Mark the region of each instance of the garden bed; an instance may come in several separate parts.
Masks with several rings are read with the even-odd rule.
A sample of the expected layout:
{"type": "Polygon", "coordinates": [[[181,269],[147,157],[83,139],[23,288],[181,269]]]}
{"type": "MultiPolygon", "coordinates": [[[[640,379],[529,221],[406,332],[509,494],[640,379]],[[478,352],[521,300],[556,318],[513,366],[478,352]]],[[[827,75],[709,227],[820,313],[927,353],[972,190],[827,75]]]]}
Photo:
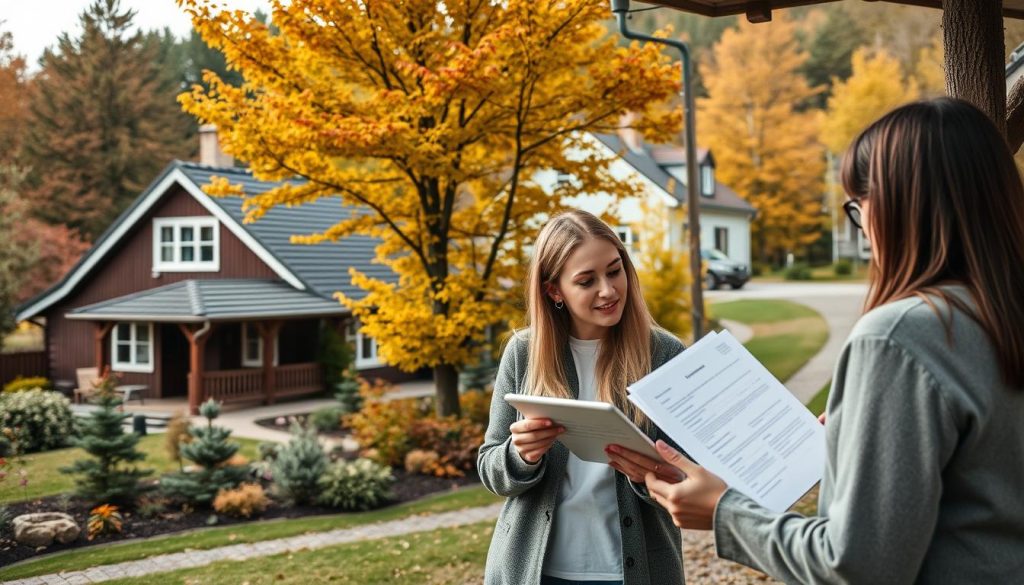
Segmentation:
{"type": "MultiPolygon", "coordinates": [[[[0,566],[41,555],[98,544],[140,539],[211,526],[242,525],[268,519],[343,514],[336,509],[320,506],[292,506],[271,498],[271,504],[262,515],[249,519],[240,519],[219,515],[215,515],[215,522],[211,523],[212,510],[183,511],[179,508],[171,508],[160,514],[149,517],[143,517],[135,511],[124,511],[124,530],[119,534],[98,537],[91,541],[87,540],[84,528],[91,506],[75,498],[69,500],[60,496],[53,496],[25,502],[8,503],[8,509],[12,516],[37,512],[66,511],[73,516],[82,528],[82,533],[76,541],[66,544],[55,543],[49,547],[38,549],[17,544],[10,532],[0,535],[0,566]]],[[[441,478],[410,474],[400,469],[394,469],[395,482],[391,490],[390,505],[412,501],[424,496],[478,483],[479,479],[475,474],[460,478],[441,478]]]]}
{"type": "MultiPolygon", "coordinates": [[[[254,421],[255,424],[262,427],[286,433],[290,432],[292,423],[297,422],[302,426],[306,426],[308,422],[309,416],[313,413],[301,413],[289,415],[259,419],[254,421]]],[[[351,431],[343,427],[333,430],[317,430],[317,434],[321,436],[338,439],[346,438],[351,436],[351,431]]]]}

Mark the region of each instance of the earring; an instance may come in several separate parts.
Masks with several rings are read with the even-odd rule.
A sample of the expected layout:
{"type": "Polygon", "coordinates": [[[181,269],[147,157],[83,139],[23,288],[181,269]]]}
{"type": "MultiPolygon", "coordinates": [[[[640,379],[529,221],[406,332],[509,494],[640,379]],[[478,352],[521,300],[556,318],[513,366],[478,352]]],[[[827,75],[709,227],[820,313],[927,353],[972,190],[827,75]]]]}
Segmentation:
{"type": "Polygon", "coordinates": [[[564,307],[564,302],[561,300],[560,300],[555,303],[555,308],[560,310],[561,309],[564,307]]]}

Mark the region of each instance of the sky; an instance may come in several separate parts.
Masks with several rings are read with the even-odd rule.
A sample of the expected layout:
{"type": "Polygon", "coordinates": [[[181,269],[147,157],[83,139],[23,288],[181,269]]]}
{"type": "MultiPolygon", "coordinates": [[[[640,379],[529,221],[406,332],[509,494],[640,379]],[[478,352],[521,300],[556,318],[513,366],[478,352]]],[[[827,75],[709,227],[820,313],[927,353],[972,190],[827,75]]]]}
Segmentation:
{"type": "MultiPolygon", "coordinates": [[[[0,0],[0,30],[10,31],[13,36],[15,52],[26,56],[31,71],[38,70],[37,62],[46,47],[55,45],[60,32],[69,32],[74,38],[80,31],[78,17],[88,7],[92,0],[0,0]]],[[[168,27],[179,37],[187,35],[191,27],[190,21],[174,0],[121,0],[121,7],[135,10],[134,24],[144,30],[168,27]]],[[[219,0],[219,4],[225,5],[229,8],[246,10],[251,12],[260,8],[269,13],[269,0],[219,0]]]]}

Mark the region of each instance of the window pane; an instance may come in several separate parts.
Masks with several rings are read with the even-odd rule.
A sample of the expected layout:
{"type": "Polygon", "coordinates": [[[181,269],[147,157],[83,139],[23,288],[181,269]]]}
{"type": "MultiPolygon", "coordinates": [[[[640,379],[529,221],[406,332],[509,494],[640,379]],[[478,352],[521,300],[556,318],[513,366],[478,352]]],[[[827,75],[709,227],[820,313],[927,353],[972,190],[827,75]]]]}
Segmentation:
{"type": "Polygon", "coordinates": [[[123,342],[128,342],[131,337],[131,324],[127,323],[121,323],[117,325],[115,333],[115,337],[118,341],[123,342]]]}
{"type": "Polygon", "coordinates": [[[169,246],[161,246],[161,261],[168,262],[173,262],[173,247],[169,246]]]}
{"type": "Polygon", "coordinates": [[[173,242],[173,227],[169,226],[164,226],[166,227],[161,227],[160,234],[160,242],[173,242]]]}
{"type": "Polygon", "coordinates": [[[181,226],[181,242],[189,242],[193,241],[194,237],[194,227],[181,226]]]}
{"type": "Polygon", "coordinates": [[[191,246],[182,246],[181,249],[181,262],[190,262],[194,261],[195,249],[191,246]]]}
{"type": "Polygon", "coordinates": [[[131,363],[131,346],[129,345],[117,344],[117,361],[121,363],[131,363]]]}
{"type": "Polygon", "coordinates": [[[136,324],[136,340],[139,342],[145,342],[149,341],[149,327],[144,324],[136,324]]]}
{"type": "Polygon", "coordinates": [[[138,344],[136,347],[136,363],[142,365],[149,365],[149,344],[138,344]]]}
{"type": "Polygon", "coordinates": [[[201,241],[206,242],[213,242],[213,228],[210,226],[205,226],[200,228],[200,237],[201,241]]]}
{"type": "Polygon", "coordinates": [[[369,360],[373,358],[373,339],[363,335],[361,342],[361,358],[369,360]]]}
{"type": "Polygon", "coordinates": [[[200,260],[204,262],[212,262],[214,259],[213,246],[204,245],[200,247],[200,260]]]}

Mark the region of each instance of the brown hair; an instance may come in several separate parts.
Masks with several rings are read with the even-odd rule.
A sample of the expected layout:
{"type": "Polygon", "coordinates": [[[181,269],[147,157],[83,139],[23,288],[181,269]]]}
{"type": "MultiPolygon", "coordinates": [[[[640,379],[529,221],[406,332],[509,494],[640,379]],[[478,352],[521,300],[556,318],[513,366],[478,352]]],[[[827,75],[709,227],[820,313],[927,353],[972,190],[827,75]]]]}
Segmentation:
{"type": "MultiPolygon", "coordinates": [[[[866,309],[911,296],[919,296],[935,308],[928,296],[937,297],[967,313],[986,331],[994,346],[1005,382],[1018,388],[1024,384],[1024,186],[1006,142],[986,115],[969,103],[947,97],[905,105],[882,117],[859,135],[844,156],[840,178],[849,197],[869,200],[868,227],[872,237],[871,283],[866,309]],[[942,292],[939,285],[958,283],[968,288],[977,308],[968,307],[962,300],[942,292]]],[[[950,320],[943,321],[951,335],[950,320]]]]}
{"type": "Polygon", "coordinates": [[[539,234],[530,266],[527,289],[527,309],[531,329],[527,373],[528,392],[532,394],[571,398],[565,371],[566,367],[564,349],[569,346],[571,317],[567,310],[558,310],[546,292],[549,285],[556,281],[573,251],[588,238],[601,238],[614,244],[619,252],[627,281],[622,317],[602,341],[597,363],[598,399],[615,405],[637,424],[644,427],[649,425],[648,418],[627,399],[626,387],[651,371],[651,332],[654,324],[641,293],[637,273],[620,239],[607,225],[594,215],[583,211],[574,210],[559,214],[548,221],[539,234]]]}

